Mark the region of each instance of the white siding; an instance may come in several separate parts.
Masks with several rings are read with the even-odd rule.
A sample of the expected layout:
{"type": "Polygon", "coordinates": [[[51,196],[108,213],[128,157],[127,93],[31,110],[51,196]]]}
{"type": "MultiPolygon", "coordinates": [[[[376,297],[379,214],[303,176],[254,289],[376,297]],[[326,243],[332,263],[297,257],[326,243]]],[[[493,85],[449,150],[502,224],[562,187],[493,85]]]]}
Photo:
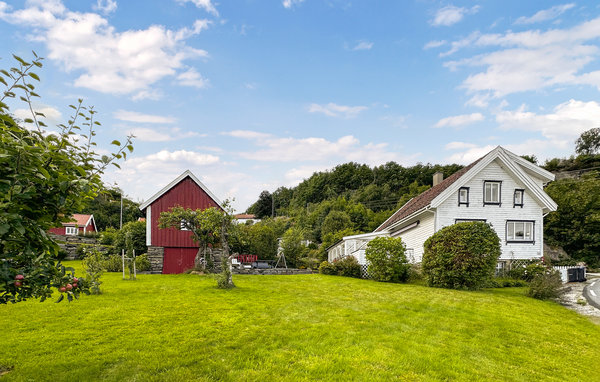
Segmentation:
{"type": "Polygon", "coordinates": [[[414,249],[414,262],[421,262],[424,250],[423,245],[426,240],[435,232],[435,220],[433,211],[426,211],[418,216],[399,227],[401,231],[403,226],[408,226],[419,220],[419,225],[416,227],[408,230],[399,234],[394,234],[392,231],[392,237],[400,237],[406,246],[407,249],[414,249]]]}
{"type": "MultiPolygon", "coordinates": [[[[502,254],[500,258],[504,260],[513,259],[525,259],[538,258],[542,257],[543,239],[543,218],[542,209],[526,190],[524,194],[524,204],[522,208],[513,206],[514,189],[525,189],[524,185],[512,177],[499,165],[497,161],[493,161],[464,186],[469,188],[469,206],[458,206],[458,195],[452,195],[437,208],[436,230],[454,224],[456,219],[485,219],[496,231],[501,240],[502,254]],[[505,233],[507,220],[529,220],[534,221],[534,243],[507,243],[505,233]],[[485,180],[497,180],[502,181],[501,192],[501,205],[483,205],[483,185],[485,180]]],[[[535,183],[540,183],[541,179],[534,179],[535,183]]]]}

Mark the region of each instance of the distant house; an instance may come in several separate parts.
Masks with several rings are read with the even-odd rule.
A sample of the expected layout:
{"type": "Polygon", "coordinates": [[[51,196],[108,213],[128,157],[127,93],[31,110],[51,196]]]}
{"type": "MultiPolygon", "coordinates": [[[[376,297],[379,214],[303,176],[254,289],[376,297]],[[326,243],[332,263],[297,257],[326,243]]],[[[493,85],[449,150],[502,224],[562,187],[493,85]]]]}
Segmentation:
{"type": "Polygon", "coordinates": [[[257,217],[253,214],[238,214],[234,215],[234,222],[238,224],[245,224],[249,222],[252,223],[256,223],[261,221],[261,219],[255,218],[257,217]]]}
{"type": "Polygon", "coordinates": [[[178,206],[185,208],[204,210],[213,207],[223,209],[221,203],[216,197],[194,174],[187,170],[143,203],[139,208],[146,213],[146,243],[148,247],[148,255],[153,271],[167,274],[180,273],[194,266],[194,260],[198,250],[198,245],[192,240],[190,231],[174,229],[158,229],[158,221],[161,213],[168,211],[173,207],[178,206]]]}
{"type": "Polygon", "coordinates": [[[371,233],[344,237],[342,240],[328,248],[328,261],[347,256],[355,256],[361,265],[366,265],[365,250],[367,243],[375,237],[401,237],[406,246],[408,258],[414,262],[421,262],[424,250],[423,245],[427,238],[444,227],[460,222],[471,221],[483,221],[489,223],[496,231],[501,240],[502,253],[498,267],[503,267],[513,260],[542,258],[543,254],[543,219],[546,214],[557,209],[557,205],[544,191],[543,186],[553,180],[554,175],[499,146],[486,155],[445,179],[441,173],[434,174],[433,187],[409,201],[371,233]]]}
{"type": "Polygon", "coordinates": [[[73,214],[72,221],[62,223],[61,227],[50,228],[49,232],[59,235],[75,236],[79,234],[85,234],[91,232],[97,232],[95,221],[93,215],[79,214],[73,214]]]}

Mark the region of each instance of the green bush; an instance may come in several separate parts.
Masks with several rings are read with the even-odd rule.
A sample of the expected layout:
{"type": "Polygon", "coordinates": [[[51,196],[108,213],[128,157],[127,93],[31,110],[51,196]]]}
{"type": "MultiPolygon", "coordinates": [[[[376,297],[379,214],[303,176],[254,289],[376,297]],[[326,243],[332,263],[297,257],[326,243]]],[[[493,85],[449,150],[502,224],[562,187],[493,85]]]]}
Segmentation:
{"type": "Polygon", "coordinates": [[[341,276],[359,278],[361,277],[361,267],[357,260],[354,256],[348,256],[337,260],[332,263],[336,271],[336,274],[341,276]]]}
{"type": "Polygon", "coordinates": [[[113,245],[115,242],[116,237],[120,231],[112,227],[107,228],[107,229],[100,233],[100,237],[99,240],[100,244],[107,245],[113,245]]]}
{"type": "Polygon", "coordinates": [[[521,266],[516,266],[511,268],[508,272],[508,277],[515,279],[523,280],[529,282],[533,280],[537,275],[545,273],[546,268],[540,261],[536,260],[531,260],[528,264],[521,266]]]}
{"type": "Polygon", "coordinates": [[[122,263],[122,257],[119,255],[110,255],[106,257],[105,257],[103,262],[104,268],[107,272],[121,272],[123,264],[122,263]]]}
{"type": "Polygon", "coordinates": [[[368,273],[373,280],[383,282],[404,282],[408,279],[410,266],[405,255],[405,246],[400,238],[378,237],[369,242],[366,249],[366,258],[368,262],[368,273]]]}
{"type": "Polygon", "coordinates": [[[559,299],[564,292],[563,284],[559,272],[551,268],[546,268],[545,272],[535,276],[531,282],[527,295],[534,298],[543,300],[552,299],[559,299]]]}
{"type": "Polygon", "coordinates": [[[507,278],[496,277],[486,281],[483,287],[488,288],[495,288],[516,287],[523,287],[528,286],[528,283],[523,280],[507,278]]]}
{"type": "Polygon", "coordinates": [[[331,263],[327,261],[323,261],[320,265],[319,268],[319,272],[320,274],[331,275],[337,275],[337,270],[334,264],[331,263]]]}
{"type": "Polygon", "coordinates": [[[445,227],[426,240],[424,247],[424,252],[422,264],[424,274],[429,286],[457,289],[478,289],[484,286],[492,277],[501,253],[500,240],[495,231],[487,224],[483,222],[464,222],[445,227]]]}
{"type": "Polygon", "coordinates": [[[150,271],[151,269],[151,264],[146,253],[136,257],[135,264],[136,262],[136,270],[141,272],[146,271],[150,271]]]}
{"type": "Polygon", "coordinates": [[[104,271],[104,257],[101,253],[96,250],[90,251],[82,262],[83,268],[86,274],[86,281],[89,285],[92,294],[100,294],[101,292],[100,287],[101,283],[100,278],[104,271]]]}

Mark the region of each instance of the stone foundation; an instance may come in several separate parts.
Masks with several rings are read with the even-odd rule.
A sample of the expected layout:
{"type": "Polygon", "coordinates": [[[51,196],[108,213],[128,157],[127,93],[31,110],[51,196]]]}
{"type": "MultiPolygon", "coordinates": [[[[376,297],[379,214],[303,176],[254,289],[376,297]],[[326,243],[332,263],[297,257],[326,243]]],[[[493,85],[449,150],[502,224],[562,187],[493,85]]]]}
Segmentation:
{"type": "Polygon", "coordinates": [[[147,254],[151,265],[151,273],[162,273],[163,267],[164,251],[164,247],[148,246],[148,250],[147,254]]]}
{"type": "Polygon", "coordinates": [[[98,244],[98,240],[95,238],[79,236],[63,235],[58,235],[50,233],[49,236],[57,243],[59,247],[67,253],[66,260],[76,260],[80,258],[81,247],[85,251],[95,249],[102,253],[108,253],[111,247],[98,244]]]}

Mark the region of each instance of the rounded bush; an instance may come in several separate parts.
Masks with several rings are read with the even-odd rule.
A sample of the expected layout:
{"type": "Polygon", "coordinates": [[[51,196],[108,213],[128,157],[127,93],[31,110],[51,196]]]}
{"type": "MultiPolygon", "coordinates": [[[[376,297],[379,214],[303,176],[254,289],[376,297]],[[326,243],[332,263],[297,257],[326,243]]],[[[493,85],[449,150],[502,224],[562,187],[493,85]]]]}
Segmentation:
{"type": "Polygon", "coordinates": [[[410,265],[405,255],[405,246],[400,238],[379,237],[370,241],[367,246],[365,255],[368,262],[368,271],[369,275],[373,280],[383,282],[404,282],[408,280],[410,265]]]}
{"type": "Polygon", "coordinates": [[[346,257],[336,260],[333,264],[335,268],[338,275],[347,277],[351,277],[360,278],[361,276],[361,267],[357,260],[354,256],[346,256],[346,257]]]}
{"type": "Polygon", "coordinates": [[[486,222],[464,222],[445,227],[426,240],[424,247],[424,253],[422,263],[423,272],[429,286],[457,289],[478,289],[484,286],[492,277],[501,253],[500,240],[497,234],[486,222]]]}
{"type": "Polygon", "coordinates": [[[320,274],[331,275],[336,275],[337,273],[336,267],[331,263],[327,261],[323,261],[320,265],[319,268],[319,272],[320,274]]]}

